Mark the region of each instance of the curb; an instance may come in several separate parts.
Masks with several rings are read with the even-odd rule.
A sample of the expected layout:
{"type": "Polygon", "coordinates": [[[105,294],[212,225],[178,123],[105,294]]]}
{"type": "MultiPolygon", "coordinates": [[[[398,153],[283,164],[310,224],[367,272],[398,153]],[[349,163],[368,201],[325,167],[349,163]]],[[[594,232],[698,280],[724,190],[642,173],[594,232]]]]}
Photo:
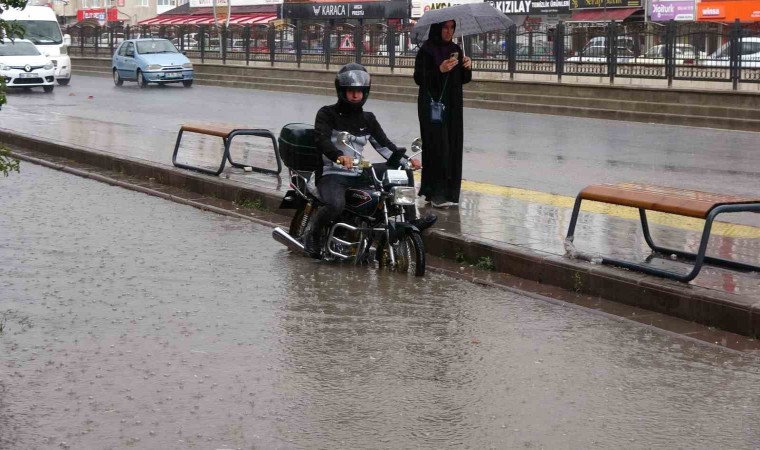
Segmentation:
{"type": "MultiPolygon", "coordinates": [[[[492,243],[435,229],[426,231],[424,237],[427,254],[452,260],[463,260],[468,264],[490,257],[494,271],[510,274],[526,280],[657,312],[750,337],[760,338],[760,303],[751,298],[681,283],[621,269],[572,260],[561,256],[545,254],[506,244],[497,246],[492,243]]],[[[72,173],[112,184],[121,185],[117,180],[83,170],[66,167],[58,161],[51,162],[49,157],[64,158],[69,160],[198,194],[239,203],[248,200],[258,200],[270,211],[278,212],[282,193],[272,189],[244,187],[235,182],[159,164],[93,149],[52,142],[6,130],[0,128],[0,143],[37,153],[36,157],[16,156],[72,173]]],[[[212,211],[230,215],[235,213],[180,197],[147,188],[141,188],[147,193],[212,211]]],[[[244,218],[267,224],[272,222],[240,214],[244,218]]],[[[129,183],[122,183],[140,192],[140,187],[129,183]]]]}

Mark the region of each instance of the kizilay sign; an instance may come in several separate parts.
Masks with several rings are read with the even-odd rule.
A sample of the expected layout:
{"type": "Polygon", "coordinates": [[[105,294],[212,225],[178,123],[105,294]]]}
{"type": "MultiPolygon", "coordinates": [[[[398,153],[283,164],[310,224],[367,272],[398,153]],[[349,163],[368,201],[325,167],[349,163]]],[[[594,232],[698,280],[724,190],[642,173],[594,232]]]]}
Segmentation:
{"type": "Polygon", "coordinates": [[[569,14],[570,4],[570,0],[495,0],[490,2],[495,8],[507,15],[525,15],[548,14],[569,14]]]}

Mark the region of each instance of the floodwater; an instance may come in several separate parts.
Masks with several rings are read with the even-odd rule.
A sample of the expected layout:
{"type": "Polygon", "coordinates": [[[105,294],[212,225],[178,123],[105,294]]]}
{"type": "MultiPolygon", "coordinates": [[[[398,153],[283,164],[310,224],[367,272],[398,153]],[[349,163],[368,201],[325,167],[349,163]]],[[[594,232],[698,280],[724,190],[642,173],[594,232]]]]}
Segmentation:
{"type": "Polygon", "coordinates": [[[429,273],[422,280],[361,268],[316,262],[290,253],[271,239],[269,228],[23,163],[21,172],[0,181],[0,449],[136,449],[533,448],[715,448],[760,449],[760,364],[759,359],[580,309],[429,273]]]}
{"type": "MultiPolygon", "coordinates": [[[[468,180],[573,196],[590,183],[636,182],[730,194],[755,196],[760,186],[760,133],[488,110],[467,108],[464,114],[465,126],[463,176],[468,180]]],[[[45,94],[40,90],[9,92],[0,127],[58,142],[69,143],[166,164],[170,162],[180,124],[191,121],[233,123],[271,130],[276,136],[285,124],[295,122],[313,123],[316,112],[322,105],[334,103],[336,97],[195,85],[191,90],[180,86],[151,86],[142,90],[132,82],[116,88],[110,78],[77,75],[68,86],[57,86],[53,94],[45,94]]],[[[366,109],[375,113],[388,136],[399,145],[408,146],[419,134],[416,104],[376,100],[370,96],[366,109]]],[[[260,161],[271,167],[271,161],[260,161]]]]}

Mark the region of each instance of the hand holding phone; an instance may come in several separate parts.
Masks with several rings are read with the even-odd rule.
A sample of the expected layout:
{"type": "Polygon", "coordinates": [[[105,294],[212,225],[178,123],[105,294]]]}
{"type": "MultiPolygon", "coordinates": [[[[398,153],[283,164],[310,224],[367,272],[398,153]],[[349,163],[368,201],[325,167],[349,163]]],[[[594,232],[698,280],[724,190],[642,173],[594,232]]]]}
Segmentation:
{"type": "Polygon", "coordinates": [[[457,59],[458,61],[459,54],[458,52],[452,52],[450,55],[449,59],[457,59]]]}

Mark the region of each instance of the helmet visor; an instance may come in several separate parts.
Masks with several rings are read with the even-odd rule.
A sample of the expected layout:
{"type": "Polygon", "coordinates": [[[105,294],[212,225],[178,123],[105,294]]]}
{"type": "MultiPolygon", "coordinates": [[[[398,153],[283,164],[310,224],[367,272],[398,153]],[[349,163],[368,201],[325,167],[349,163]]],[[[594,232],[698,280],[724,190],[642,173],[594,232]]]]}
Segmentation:
{"type": "Polygon", "coordinates": [[[370,87],[370,76],[368,72],[359,70],[351,70],[338,74],[338,82],[341,87],[370,87]]]}

